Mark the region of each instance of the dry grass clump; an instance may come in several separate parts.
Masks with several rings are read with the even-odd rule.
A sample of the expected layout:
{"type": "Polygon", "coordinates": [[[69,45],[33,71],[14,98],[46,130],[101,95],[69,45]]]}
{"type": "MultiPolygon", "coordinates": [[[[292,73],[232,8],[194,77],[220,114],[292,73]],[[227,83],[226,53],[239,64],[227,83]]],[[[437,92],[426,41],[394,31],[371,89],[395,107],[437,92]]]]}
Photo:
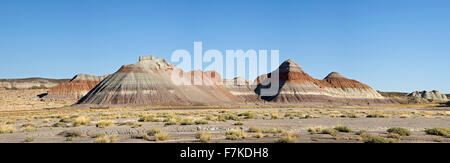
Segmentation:
{"type": "Polygon", "coordinates": [[[104,133],[96,133],[90,136],[92,138],[97,138],[106,136],[106,134],[104,133]]]}
{"type": "Polygon", "coordinates": [[[308,128],[308,132],[312,134],[321,133],[323,129],[321,128],[323,127],[317,127],[313,128],[308,128]]]}
{"type": "Polygon", "coordinates": [[[372,113],[374,114],[369,114],[365,117],[370,118],[387,118],[387,116],[383,114],[379,113],[372,113]]]}
{"type": "Polygon", "coordinates": [[[339,132],[342,132],[349,133],[353,131],[348,127],[346,126],[335,126],[337,127],[333,128],[339,132]]]}
{"type": "Polygon", "coordinates": [[[333,136],[337,136],[337,135],[339,131],[335,130],[337,129],[331,128],[325,128],[327,129],[322,129],[321,135],[322,134],[328,134],[333,136]]]}
{"type": "Polygon", "coordinates": [[[391,142],[389,140],[379,136],[368,135],[366,136],[368,137],[364,138],[364,142],[367,143],[387,143],[391,142]]]}
{"type": "Polygon", "coordinates": [[[105,136],[107,135],[99,137],[94,140],[94,143],[114,143],[118,142],[119,136],[115,135],[111,136],[105,136]]]}
{"type": "Polygon", "coordinates": [[[85,125],[87,125],[85,126],[90,125],[91,121],[89,117],[82,116],[78,116],[80,117],[75,118],[73,123],[73,127],[74,125],[75,127],[78,126],[85,125]]]}
{"type": "Polygon", "coordinates": [[[401,136],[409,136],[411,135],[411,131],[405,128],[395,127],[393,128],[391,128],[387,130],[388,133],[392,133],[397,134],[401,136]]]}
{"type": "Polygon", "coordinates": [[[24,140],[24,142],[32,142],[36,139],[33,137],[26,137],[24,140]]]}
{"type": "Polygon", "coordinates": [[[204,125],[208,124],[208,121],[204,120],[196,120],[195,123],[197,125],[204,125]]]}
{"type": "Polygon", "coordinates": [[[182,119],[180,122],[180,125],[194,125],[195,123],[193,119],[191,118],[184,118],[186,119],[182,119]]]}
{"type": "Polygon", "coordinates": [[[238,116],[231,114],[228,114],[224,115],[219,115],[217,119],[219,120],[217,121],[227,122],[225,121],[232,120],[237,121],[239,120],[238,116]]]}
{"type": "Polygon", "coordinates": [[[253,133],[262,132],[262,130],[256,127],[253,127],[253,126],[249,128],[248,131],[248,132],[253,133]]]}
{"type": "Polygon", "coordinates": [[[433,135],[443,136],[447,137],[450,136],[450,129],[448,128],[430,128],[432,129],[427,129],[425,130],[426,134],[433,135]]]}
{"type": "Polygon", "coordinates": [[[277,143],[296,143],[299,135],[297,133],[291,132],[285,132],[281,135],[283,136],[275,141],[277,143]]]}
{"type": "Polygon", "coordinates": [[[167,126],[170,125],[174,125],[178,124],[178,119],[176,118],[170,117],[168,118],[167,118],[164,120],[165,124],[163,125],[167,126]]]}
{"type": "Polygon", "coordinates": [[[108,126],[113,126],[114,124],[114,122],[112,121],[99,121],[98,123],[97,121],[96,127],[101,128],[110,127],[108,126]]]}
{"type": "Polygon", "coordinates": [[[32,132],[38,130],[33,126],[27,126],[25,127],[24,127],[20,130],[23,132],[32,132]]]}
{"type": "Polygon", "coordinates": [[[242,126],[244,124],[241,122],[237,122],[232,125],[238,126],[242,126]]]}
{"type": "Polygon", "coordinates": [[[159,133],[162,133],[162,130],[161,129],[153,128],[151,129],[146,132],[148,134],[146,135],[153,136],[154,136],[159,133]]]}
{"type": "Polygon", "coordinates": [[[230,130],[226,131],[225,136],[226,134],[226,139],[229,140],[236,140],[240,138],[245,139],[249,136],[245,133],[245,132],[241,130],[237,130],[233,129],[234,130],[230,130]]]}
{"type": "Polygon", "coordinates": [[[200,131],[200,132],[196,134],[196,137],[200,142],[207,143],[211,140],[212,136],[211,134],[206,131],[200,131]]]}
{"type": "Polygon", "coordinates": [[[256,113],[255,112],[251,112],[249,111],[247,112],[246,112],[238,114],[238,116],[243,116],[244,119],[257,119],[258,117],[256,113]]]}
{"type": "Polygon", "coordinates": [[[164,141],[169,139],[169,134],[164,132],[158,132],[160,133],[156,133],[154,136],[155,141],[164,141]]]}
{"type": "Polygon", "coordinates": [[[123,122],[119,123],[119,126],[126,126],[124,125],[128,126],[131,126],[131,128],[137,128],[142,126],[142,124],[132,121],[125,121],[127,122],[123,122]]]}
{"type": "Polygon", "coordinates": [[[64,131],[58,134],[59,135],[61,135],[65,137],[81,137],[84,135],[79,131],[70,130],[68,131],[64,131]]]}
{"type": "Polygon", "coordinates": [[[261,132],[257,132],[254,137],[259,139],[264,137],[264,134],[261,132]]]}
{"type": "Polygon", "coordinates": [[[11,133],[17,132],[16,131],[16,130],[13,126],[9,125],[0,125],[0,134],[11,133]]]}
{"type": "Polygon", "coordinates": [[[158,118],[154,118],[156,117],[153,115],[144,115],[140,117],[138,121],[139,122],[162,122],[162,120],[158,118]]]}

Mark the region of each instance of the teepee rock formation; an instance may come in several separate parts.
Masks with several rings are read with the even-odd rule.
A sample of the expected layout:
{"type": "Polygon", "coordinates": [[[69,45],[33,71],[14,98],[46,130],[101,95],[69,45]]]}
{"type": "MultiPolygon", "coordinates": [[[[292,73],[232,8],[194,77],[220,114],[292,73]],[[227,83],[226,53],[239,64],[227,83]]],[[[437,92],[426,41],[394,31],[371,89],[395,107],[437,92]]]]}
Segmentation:
{"type": "Polygon", "coordinates": [[[220,80],[220,75],[214,72],[209,72],[195,71],[185,72],[163,59],[150,56],[139,57],[139,62],[134,64],[122,66],[118,71],[106,78],[95,87],[88,94],[78,101],[79,104],[114,105],[125,105],[130,106],[134,105],[138,106],[143,105],[198,105],[221,104],[234,104],[242,101],[230,93],[224,88],[216,84],[220,80]]]}
{"type": "Polygon", "coordinates": [[[382,104],[391,103],[393,102],[383,97],[377,92],[370,87],[355,80],[348,79],[336,72],[330,73],[327,77],[322,80],[314,79],[309,75],[297,64],[291,60],[287,60],[281,64],[281,65],[278,69],[271,73],[258,77],[257,81],[259,84],[255,91],[256,93],[261,95],[262,89],[268,88],[268,85],[272,84],[277,79],[270,78],[278,73],[279,77],[279,93],[273,96],[261,96],[261,98],[269,102],[288,103],[299,103],[330,104],[382,104]]]}
{"type": "Polygon", "coordinates": [[[64,82],[56,86],[51,88],[48,92],[48,95],[44,96],[45,99],[72,99],[77,100],[84,96],[85,95],[100,82],[109,75],[100,76],[96,76],[84,74],[78,74],[68,82],[64,82]]]}

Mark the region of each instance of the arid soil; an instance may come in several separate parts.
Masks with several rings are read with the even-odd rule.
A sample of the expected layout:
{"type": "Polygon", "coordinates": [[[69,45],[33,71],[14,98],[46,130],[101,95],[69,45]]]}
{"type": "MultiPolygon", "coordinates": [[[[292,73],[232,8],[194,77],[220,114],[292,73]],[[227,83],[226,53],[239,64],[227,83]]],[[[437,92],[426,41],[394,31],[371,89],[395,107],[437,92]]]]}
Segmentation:
{"type": "Polygon", "coordinates": [[[197,109],[175,110],[171,109],[159,110],[142,108],[130,109],[119,108],[103,109],[76,109],[72,110],[44,109],[68,105],[68,102],[54,101],[42,101],[32,96],[47,90],[8,90],[1,93],[0,122],[0,142],[5,143],[21,142],[42,143],[46,142],[55,143],[110,142],[127,143],[192,142],[228,143],[246,142],[255,143],[293,142],[302,143],[359,143],[370,142],[374,140],[395,143],[450,142],[450,138],[445,136],[429,135],[424,130],[431,128],[450,128],[450,109],[445,107],[432,107],[432,105],[418,105],[414,107],[409,106],[362,108],[364,107],[334,107],[330,106],[313,108],[309,107],[277,108],[233,109],[225,107],[218,109],[197,109]],[[387,130],[393,127],[400,127],[411,131],[411,136],[401,136],[387,133],[387,130]],[[348,132],[324,132],[333,127],[344,126],[352,130],[348,132]],[[162,131],[155,135],[148,132],[155,129],[162,131]],[[361,129],[368,132],[360,134],[361,129]],[[203,137],[197,137],[201,132],[203,137]]]}

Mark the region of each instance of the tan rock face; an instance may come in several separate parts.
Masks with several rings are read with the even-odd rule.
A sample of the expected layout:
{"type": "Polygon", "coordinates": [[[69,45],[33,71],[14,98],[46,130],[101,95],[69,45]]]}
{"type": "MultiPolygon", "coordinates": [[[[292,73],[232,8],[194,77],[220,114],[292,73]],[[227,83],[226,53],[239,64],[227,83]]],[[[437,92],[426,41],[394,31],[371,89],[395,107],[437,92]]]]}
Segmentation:
{"type": "Polygon", "coordinates": [[[48,91],[48,95],[47,95],[43,98],[48,99],[70,99],[77,100],[84,96],[101,81],[109,75],[100,76],[96,76],[84,74],[79,74],[74,77],[70,81],[62,83],[52,88],[48,91]]]}
{"type": "MultiPolygon", "coordinates": [[[[327,77],[322,80],[314,79],[305,72],[295,63],[291,60],[287,60],[278,68],[279,74],[279,92],[277,95],[268,97],[260,97],[268,102],[289,103],[306,103],[310,102],[314,103],[331,104],[383,104],[392,103],[392,101],[383,97],[377,92],[370,87],[355,80],[348,79],[336,72],[330,73],[327,77]]],[[[272,72],[272,73],[258,77],[257,82],[259,84],[255,91],[259,94],[261,88],[265,88],[264,84],[273,83],[270,78],[273,73],[277,73],[277,71],[272,72]]]]}
{"type": "Polygon", "coordinates": [[[134,64],[123,66],[115,73],[107,77],[88,93],[88,94],[78,101],[78,104],[122,105],[198,105],[221,104],[232,104],[241,102],[241,100],[232,94],[218,83],[221,81],[220,75],[214,72],[206,72],[196,71],[184,72],[174,66],[163,59],[151,57],[140,57],[140,61],[134,64]],[[198,81],[200,84],[196,85],[198,81]]]}
{"type": "Polygon", "coordinates": [[[425,100],[431,102],[444,102],[449,100],[445,94],[441,94],[439,91],[435,90],[434,90],[430,92],[424,91],[416,91],[409,94],[406,96],[420,100],[425,100]]]}

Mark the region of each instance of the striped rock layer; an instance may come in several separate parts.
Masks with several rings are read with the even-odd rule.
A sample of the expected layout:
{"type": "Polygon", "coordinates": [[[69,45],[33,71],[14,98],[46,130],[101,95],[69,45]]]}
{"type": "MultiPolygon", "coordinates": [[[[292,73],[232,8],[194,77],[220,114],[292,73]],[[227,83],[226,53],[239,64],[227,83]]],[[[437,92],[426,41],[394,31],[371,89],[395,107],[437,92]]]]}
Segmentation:
{"type": "Polygon", "coordinates": [[[79,99],[85,95],[92,89],[101,81],[109,75],[100,76],[96,76],[84,74],[78,74],[69,81],[67,82],[62,83],[56,86],[51,88],[48,92],[47,96],[44,97],[47,99],[74,99],[78,100],[79,99]]]}
{"type": "Polygon", "coordinates": [[[382,96],[370,87],[355,80],[348,79],[335,72],[330,73],[329,75],[322,80],[314,79],[292,60],[284,61],[279,68],[273,72],[259,77],[256,81],[258,85],[255,91],[257,94],[261,95],[261,90],[269,87],[276,79],[272,78],[272,76],[279,76],[279,93],[273,96],[261,96],[262,99],[268,102],[285,103],[300,103],[341,104],[345,105],[354,104],[387,104],[392,103],[392,101],[382,96]]]}
{"type": "Polygon", "coordinates": [[[223,86],[233,95],[239,98],[245,102],[248,103],[263,102],[258,96],[255,92],[256,86],[244,78],[240,77],[237,77],[233,79],[224,79],[223,82],[223,86]]]}
{"type": "Polygon", "coordinates": [[[184,72],[170,63],[163,59],[148,56],[146,57],[140,57],[139,62],[134,64],[122,66],[117,72],[107,77],[94,88],[85,96],[78,101],[77,104],[115,105],[139,106],[140,105],[198,105],[221,104],[234,104],[242,101],[220,85],[221,77],[218,73],[197,71],[184,72]]]}

